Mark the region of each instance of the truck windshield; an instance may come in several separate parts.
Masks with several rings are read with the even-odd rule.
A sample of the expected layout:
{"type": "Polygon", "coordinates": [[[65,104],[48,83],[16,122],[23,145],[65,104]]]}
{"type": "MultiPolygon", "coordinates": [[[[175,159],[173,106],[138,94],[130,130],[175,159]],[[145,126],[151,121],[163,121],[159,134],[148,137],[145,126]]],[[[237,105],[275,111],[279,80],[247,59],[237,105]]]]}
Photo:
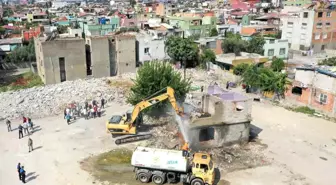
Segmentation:
{"type": "Polygon", "coordinates": [[[210,161],[209,166],[210,170],[214,169],[213,168],[213,163],[214,162],[210,161]]]}

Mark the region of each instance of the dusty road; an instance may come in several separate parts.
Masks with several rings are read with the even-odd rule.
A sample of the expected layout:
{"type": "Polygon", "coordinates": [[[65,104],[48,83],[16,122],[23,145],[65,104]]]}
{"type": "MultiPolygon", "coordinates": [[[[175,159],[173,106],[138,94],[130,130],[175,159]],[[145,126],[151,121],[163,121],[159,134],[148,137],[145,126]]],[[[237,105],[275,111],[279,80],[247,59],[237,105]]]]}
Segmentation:
{"type": "MultiPolygon", "coordinates": [[[[263,129],[259,136],[262,142],[268,145],[266,156],[272,160],[272,164],[268,166],[222,174],[222,178],[234,185],[330,185],[335,184],[336,180],[334,173],[336,162],[336,124],[331,122],[288,111],[282,108],[256,102],[253,106],[253,125],[263,129]]],[[[34,141],[35,151],[28,154],[27,137],[18,140],[18,130],[8,133],[4,124],[0,123],[0,185],[14,185],[23,184],[19,181],[16,169],[17,162],[23,163],[27,172],[27,184],[68,185],[88,185],[94,182],[90,174],[80,169],[79,161],[91,155],[111,150],[115,145],[110,136],[105,131],[105,120],[113,114],[123,114],[129,107],[112,104],[107,109],[104,117],[87,121],[82,119],[68,126],[62,116],[33,120],[36,125],[40,126],[39,130],[31,136],[34,141]]],[[[17,126],[18,122],[14,122],[12,127],[17,126]]]]}

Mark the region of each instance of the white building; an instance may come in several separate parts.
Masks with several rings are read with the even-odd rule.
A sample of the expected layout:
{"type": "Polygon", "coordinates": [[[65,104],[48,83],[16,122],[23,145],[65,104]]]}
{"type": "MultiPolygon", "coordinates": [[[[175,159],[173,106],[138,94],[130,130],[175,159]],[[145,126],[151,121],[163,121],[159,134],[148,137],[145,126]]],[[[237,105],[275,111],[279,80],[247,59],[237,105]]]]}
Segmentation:
{"type": "Polygon", "coordinates": [[[288,15],[286,16],[281,17],[282,25],[282,34],[281,38],[283,39],[287,39],[289,44],[289,48],[293,49],[294,50],[302,50],[306,51],[311,49],[312,45],[312,37],[314,22],[314,17],[315,13],[314,10],[310,10],[306,9],[304,10],[293,12],[288,12],[288,15]]]}
{"type": "Polygon", "coordinates": [[[264,56],[268,56],[270,60],[271,59],[274,57],[280,58],[287,59],[288,55],[288,40],[282,39],[277,39],[268,37],[264,37],[265,39],[265,43],[263,47],[264,51],[264,56]]]}
{"type": "Polygon", "coordinates": [[[160,33],[152,33],[148,34],[140,33],[136,35],[136,48],[137,52],[136,56],[137,62],[143,63],[147,61],[169,59],[169,56],[166,54],[165,49],[165,41],[164,37],[160,36],[160,33]]]}

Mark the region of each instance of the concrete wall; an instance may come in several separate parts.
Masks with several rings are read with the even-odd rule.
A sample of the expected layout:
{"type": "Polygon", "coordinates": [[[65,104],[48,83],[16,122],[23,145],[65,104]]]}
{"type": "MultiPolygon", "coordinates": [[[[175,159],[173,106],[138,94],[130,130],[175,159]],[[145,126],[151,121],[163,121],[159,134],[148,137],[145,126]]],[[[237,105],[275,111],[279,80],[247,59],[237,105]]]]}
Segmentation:
{"type": "Polygon", "coordinates": [[[128,73],[131,72],[135,72],[136,70],[136,56],[135,52],[136,48],[135,40],[135,36],[131,35],[120,35],[115,37],[116,47],[115,46],[116,52],[116,57],[118,74],[128,73]]]}
{"type": "Polygon", "coordinates": [[[111,76],[110,63],[110,56],[109,43],[109,39],[106,37],[92,37],[88,39],[90,44],[91,56],[92,76],[98,78],[102,77],[111,76]]]}
{"type": "Polygon", "coordinates": [[[41,73],[43,77],[45,84],[53,84],[61,82],[60,75],[59,60],[60,56],[65,58],[66,81],[80,79],[86,78],[86,69],[85,46],[85,41],[82,39],[73,39],[71,40],[58,40],[43,42],[42,45],[42,51],[43,55],[42,64],[42,68],[44,68],[41,73]]]}
{"type": "Polygon", "coordinates": [[[244,143],[248,142],[249,136],[250,126],[250,122],[245,122],[247,123],[239,123],[227,125],[228,124],[217,125],[213,125],[205,127],[201,127],[193,128],[189,130],[189,139],[190,147],[195,150],[198,149],[202,149],[225,146],[237,143],[241,144],[244,143]],[[204,137],[208,137],[212,139],[206,140],[206,138],[204,137]],[[202,137],[205,141],[199,141],[202,137]],[[204,135],[206,131],[208,136],[205,136],[204,135]]]}
{"type": "Polygon", "coordinates": [[[311,70],[304,70],[296,69],[295,76],[295,80],[300,82],[306,85],[311,85],[313,84],[313,80],[315,72],[311,70]]]}

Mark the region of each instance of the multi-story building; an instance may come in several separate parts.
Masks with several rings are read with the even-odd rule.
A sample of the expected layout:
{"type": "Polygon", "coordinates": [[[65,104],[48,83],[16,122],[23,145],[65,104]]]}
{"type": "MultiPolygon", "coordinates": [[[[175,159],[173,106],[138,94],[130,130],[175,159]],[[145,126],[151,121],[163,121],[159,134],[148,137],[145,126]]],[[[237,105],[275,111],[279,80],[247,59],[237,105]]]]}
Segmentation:
{"type": "Polygon", "coordinates": [[[111,33],[120,27],[120,18],[118,17],[103,17],[99,18],[97,17],[93,17],[92,20],[88,20],[82,19],[79,20],[79,24],[86,36],[102,36],[111,33]]]}
{"type": "Polygon", "coordinates": [[[171,3],[159,3],[156,7],[155,12],[157,16],[169,16],[174,15],[177,11],[178,10],[176,5],[171,3]]]}
{"type": "Polygon", "coordinates": [[[305,51],[310,51],[316,53],[322,52],[326,49],[336,49],[336,35],[334,30],[336,29],[336,22],[333,20],[336,20],[336,11],[328,8],[323,8],[329,6],[321,6],[324,5],[318,2],[316,6],[311,6],[309,10],[306,8],[296,12],[288,12],[288,16],[282,17],[282,39],[288,39],[289,44],[291,49],[305,51]]]}
{"type": "Polygon", "coordinates": [[[108,37],[86,37],[86,41],[80,38],[71,38],[50,40],[50,39],[34,38],[36,59],[38,73],[42,80],[46,84],[53,84],[65,81],[85,78],[89,76],[96,77],[115,76],[124,73],[135,72],[136,61],[135,46],[135,36],[131,35],[116,35],[108,37]]]}
{"type": "Polygon", "coordinates": [[[143,33],[140,33],[136,35],[136,58],[137,62],[143,63],[147,61],[156,60],[154,59],[161,60],[167,59],[170,57],[166,54],[165,49],[165,38],[163,37],[158,37],[143,33]]]}
{"type": "Polygon", "coordinates": [[[284,0],[286,1],[282,1],[282,4],[285,6],[294,6],[301,7],[312,3],[312,0],[284,0]]]}
{"type": "Polygon", "coordinates": [[[176,28],[182,29],[183,30],[186,37],[193,35],[197,35],[198,34],[202,36],[209,36],[210,30],[212,29],[216,29],[216,25],[217,21],[216,17],[212,16],[198,17],[177,17],[167,16],[170,25],[176,28]]]}

